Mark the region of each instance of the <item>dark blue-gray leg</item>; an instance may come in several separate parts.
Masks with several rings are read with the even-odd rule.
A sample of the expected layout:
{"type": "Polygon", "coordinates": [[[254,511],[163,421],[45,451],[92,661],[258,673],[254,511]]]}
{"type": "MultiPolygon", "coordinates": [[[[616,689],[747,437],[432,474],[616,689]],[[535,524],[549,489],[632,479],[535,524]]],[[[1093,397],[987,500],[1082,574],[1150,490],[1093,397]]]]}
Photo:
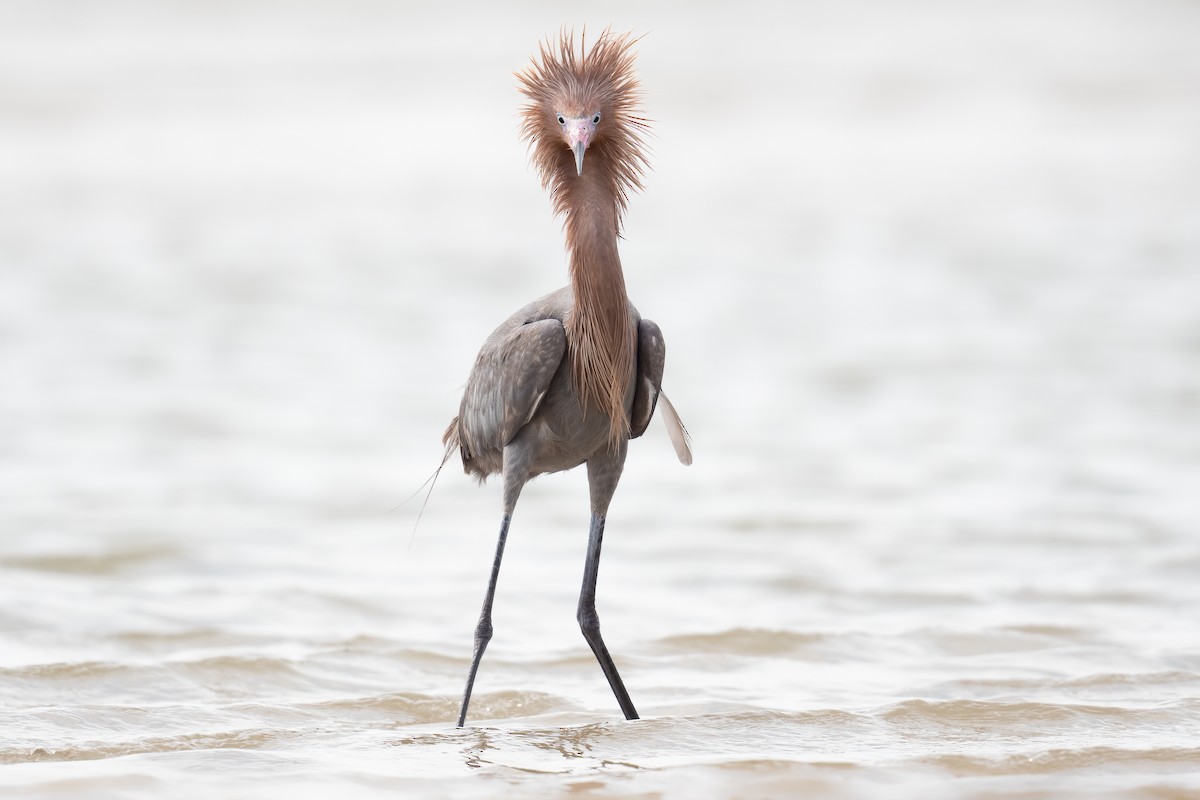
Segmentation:
{"type": "Polygon", "coordinates": [[[493,565],[480,617],[475,630],[473,655],[463,696],[457,727],[463,727],[464,725],[474,683],[483,654],[492,636],[493,631],[491,618],[493,602],[500,567],[511,517],[508,513],[503,518],[493,565]]]}
{"type": "Polygon", "coordinates": [[[619,446],[587,461],[591,507],[591,520],[587,553],[577,618],[584,636],[596,657],[626,718],[632,720],[639,717],[601,635],[598,615],[595,606],[595,597],[600,557],[607,510],[622,473],[627,450],[627,441],[622,441],[619,446]]]}
{"type": "Polygon", "coordinates": [[[457,727],[464,726],[473,686],[483,654],[492,636],[492,607],[503,553],[512,515],[521,491],[529,475],[529,457],[527,449],[515,442],[504,448],[503,458],[504,496],[504,512],[493,564],[483,605],[475,631],[473,655],[464,692],[457,727]]]}
{"type": "Polygon", "coordinates": [[[596,657],[627,720],[633,720],[639,717],[601,635],[598,615],[595,606],[595,595],[605,520],[604,516],[592,515],[582,588],[578,607],[577,618],[584,636],[596,657]]]}

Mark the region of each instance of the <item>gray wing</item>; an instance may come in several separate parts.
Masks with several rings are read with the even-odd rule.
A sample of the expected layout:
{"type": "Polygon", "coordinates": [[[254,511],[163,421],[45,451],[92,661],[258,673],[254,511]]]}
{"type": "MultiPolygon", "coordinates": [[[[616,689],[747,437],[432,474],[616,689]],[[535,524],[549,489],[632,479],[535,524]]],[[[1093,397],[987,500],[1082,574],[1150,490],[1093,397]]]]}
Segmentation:
{"type": "Polygon", "coordinates": [[[566,337],[562,323],[556,319],[543,319],[495,332],[483,346],[473,368],[462,400],[458,422],[459,443],[464,451],[464,460],[484,452],[502,450],[535,414],[563,359],[566,347],[566,337]]]}
{"type": "Polygon", "coordinates": [[[641,319],[638,328],[638,354],[635,393],[630,418],[631,438],[637,438],[644,433],[653,415],[660,391],[665,362],[665,343],[660,329],[653,321],[641,319]]]}
{"type": "Polygon", "coordinates": [[[663,419],[673,446],[681,463],[689,465],[693,462],[688,433],[673,406],[661,388],[665,359],[665,344],[659,327],[652,321],[641,319],[638,330],[638,359],[635,394],[630,418],[632,439],[641,436],[649,424],[659,400],[663,403],[663,419]]]}

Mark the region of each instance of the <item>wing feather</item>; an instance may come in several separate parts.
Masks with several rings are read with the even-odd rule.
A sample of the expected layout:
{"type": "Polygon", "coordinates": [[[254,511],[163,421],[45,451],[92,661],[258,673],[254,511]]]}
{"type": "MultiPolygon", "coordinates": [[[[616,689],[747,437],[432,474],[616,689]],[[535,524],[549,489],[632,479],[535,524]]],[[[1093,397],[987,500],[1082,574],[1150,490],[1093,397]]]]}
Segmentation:
{"type": "Polygon", "coordinates": [[[691,465],[693,459],[690,444],[690,437],[677,412],[665,393],[660,391],[659,396],[662,406],[662,416],[672,444],[681,463],[685,465],[691,465]]]}
{"type": "Polygon", "coordinates": [[[630,438],[636,438],[642,435],[648,426],[653,415],[660,389],[665,361],[665,344],[659,327],[651,320],[641,319],[638,326],[638,355],[634,401],[630,415],[630,438]]]}
{"type": "Polygon", "coordinates": [[[535,415],[550,386],[552,379],[562,363],[566,347],[566,337],[562,323],[556,319],[541,319],[510,328],[501,328],[491,336],[480,351],[465,390],[458,419],[459,442],[464,451],[464,460],[480,453],[502,450],[535,415]]]}

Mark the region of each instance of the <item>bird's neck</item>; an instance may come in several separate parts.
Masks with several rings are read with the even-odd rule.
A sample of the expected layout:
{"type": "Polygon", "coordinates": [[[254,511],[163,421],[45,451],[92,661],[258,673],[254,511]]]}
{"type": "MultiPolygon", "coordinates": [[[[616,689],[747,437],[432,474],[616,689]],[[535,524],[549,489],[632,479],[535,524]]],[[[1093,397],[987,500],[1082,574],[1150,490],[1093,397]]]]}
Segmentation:
{"type": "Polygon", "coordinates": [[[618,222],[616,187],[604,179],[606,165],[602,162],[585,164],[584,174],[566,182],[567,198],[566,238],[570,262],[569,270],[574,298],[573,310],[566,326],[573,378],[585,411],[597,410],[609,418],[610,441],[615,442],[628,435],[629,425],[626,403],[636,364],[636,332],[631,315],[617,246],[618,222]]]}

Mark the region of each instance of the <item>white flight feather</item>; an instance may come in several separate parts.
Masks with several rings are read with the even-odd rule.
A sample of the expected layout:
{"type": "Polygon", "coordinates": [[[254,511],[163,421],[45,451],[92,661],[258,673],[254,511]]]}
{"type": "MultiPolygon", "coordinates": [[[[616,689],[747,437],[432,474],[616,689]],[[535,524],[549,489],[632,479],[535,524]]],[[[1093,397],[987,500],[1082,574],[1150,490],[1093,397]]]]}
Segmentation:
{"type": "Polygon", "coordinates": [[[692,454],[690,446],[690,437],[681,421],[677,412],[665,394],[660,389],[659,396],[659,404],[662,411],[662,418],[666,426],[668,434],[681,464],[688,465],[692,464],[692,454]]]}

